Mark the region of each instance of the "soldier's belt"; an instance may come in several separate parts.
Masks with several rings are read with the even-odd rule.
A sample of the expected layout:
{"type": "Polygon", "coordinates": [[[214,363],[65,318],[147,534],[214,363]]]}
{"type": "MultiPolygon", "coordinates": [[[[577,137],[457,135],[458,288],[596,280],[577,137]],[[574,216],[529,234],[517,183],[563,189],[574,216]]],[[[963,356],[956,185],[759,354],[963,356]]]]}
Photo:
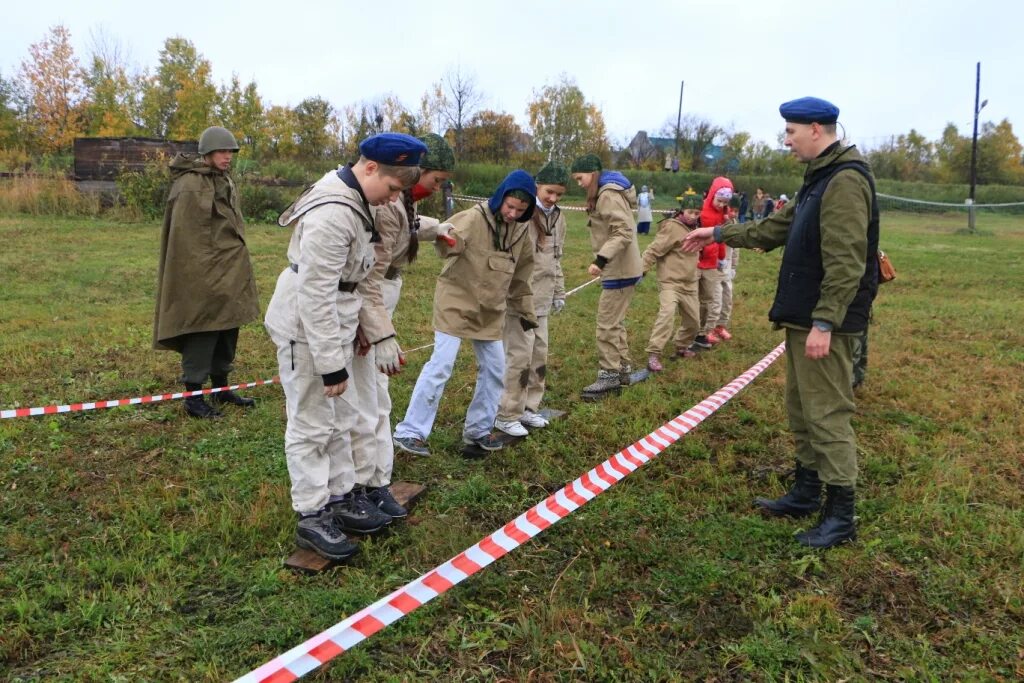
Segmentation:
{"type": "MultiPolygon", "coordinates": [[[[358,285],[358,282],[351,282],[339,281],[337,290],[348,293],[354,292],[358,285]]],[[[299,268],[298,264],[290,263],[289,266],[293,272],[298,273],[299,268]]]]}

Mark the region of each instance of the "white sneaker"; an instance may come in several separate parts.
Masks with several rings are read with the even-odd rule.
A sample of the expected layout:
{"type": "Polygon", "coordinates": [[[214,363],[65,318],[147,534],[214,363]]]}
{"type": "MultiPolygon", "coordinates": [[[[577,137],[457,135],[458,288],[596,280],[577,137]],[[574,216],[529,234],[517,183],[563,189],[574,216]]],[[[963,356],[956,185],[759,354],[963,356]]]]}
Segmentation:
{"type": "Polygon", "coordinates": [[[521,417],[519,421],[523,426],[534,428],[542,428],[549,425],[549,421],[541,415],[527,409],[521,417]]]}
{"type": "Polygon", "coordinates": [[[516,420],[507,421],[498,419],[494,423],[495,428],[511,436],[518,437],[523,437],[528,436],[529,432],[520,421],[516,420]]]}

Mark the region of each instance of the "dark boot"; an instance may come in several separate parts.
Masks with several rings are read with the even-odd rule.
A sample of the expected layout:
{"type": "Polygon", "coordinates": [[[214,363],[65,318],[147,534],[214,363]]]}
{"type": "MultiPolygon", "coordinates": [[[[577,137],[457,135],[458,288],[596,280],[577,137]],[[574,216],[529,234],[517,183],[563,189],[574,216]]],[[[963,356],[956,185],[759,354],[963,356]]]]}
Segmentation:
{"type": "Polygon", "coordinates": [[[392,517],[386,514],[368,499],[361,487],[357,486],[339,500],[328,504],[327,509],[333,514],[337,524],[343,532],[365,535],[376,533],[392,522],[392,517]]]}
{"type": "Polygon", "coordinates": [[[349,540],[338,526],[332,513],[326,509],[317,514],[299,518],[296,531],[296,544],[301,548],[310,550],[330,560],[337,561],[343,561],[358,553],[359,547],[349,540]]]}
{"type": "Polygon", "coordinates": [[[775,516],[783,516],[802,517],[809,516],[818,511],[821,506],[821,490],[822,484],[817,471],[805,467],[798,461],[796,465],[796,472],[794,484],[785,495],[777,499],[756,498],[753,504],[768,514],[775,516]]]}
{"type": "MultiPolygon", "coordinates": [[[[184,404],[185,412],[192,417],[209,419],[218,418],[223,415],[208,403],[203,395],[197,395],[184,398],[184,404]]],[[[202,384],[185,383],[186,391],[192,392],[201,390],[202,384]]]]}
{"type": "Polygon", "coordinates": [[[796,534],[796,540],[803,545],[815,548],[825,549],[856,539],[856,529],[854,517],[855,501],[855,487],[826,485],[826,499],[819,525],[809,530],[796,534]]]}
{"type": "Polygon", "coordinates": [[[394,519],[403,519],[407,517],[408,513],[407,509],[397,502],[390,490],[389,486],[383,486],[377,487],[365,486],[366,497],[384,513],[394,519]]]}
{"type": "MultiPolygon", "coordinates": [[[[215,404],[229,404],[246,408],[253,407],[256,403],[254,399],[239,396],[229,389],[224,391],[211,394],[211,401],[215,404]]],[[[212,387],[215,388],[229,386],[227,376],[211,376],[212,387]]]]}

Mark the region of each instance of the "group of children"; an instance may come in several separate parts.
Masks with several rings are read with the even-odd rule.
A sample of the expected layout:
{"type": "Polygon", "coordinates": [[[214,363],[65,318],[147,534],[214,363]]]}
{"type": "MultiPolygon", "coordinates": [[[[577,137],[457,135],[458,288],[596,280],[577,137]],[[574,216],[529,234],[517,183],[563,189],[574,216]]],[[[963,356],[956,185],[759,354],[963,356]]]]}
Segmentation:
{"type": "Polygon", "coordinates": [[[344,560],[358,551],[347,534],[372,534],[408,513],[389,492],[396,448],[422,457],[430,454],[428,439],[463,340],[471,342],[477,361],[476,383],[463,428],[463,443],[472,448],[495,452],[507,442],[499,433],[519,438],[548,425],[540,410],[545,390],[549,316],[564,309],[566,294],[561,264],[567,225],[558,204],[572,178],[585,192],[594,259],[587,271],[602,282],[596,325],[598,380],[583,389],[583,398],[596,399],[629,383],[632,370],[624,321],[637,284],[646,270],[657,266],[661,306],[648,349],[650,370],[661,370],[659,356],[671,333],[675,310],[684,318],[675,339],[678,352],[686,357],[729,336],[720,301],[730,287],[728,255],[717,252],[699,260],[679,248],[688,230],[726,221],[731,189],[728,179],[718,178],[703,203],[697,195],[684,197],[682,211],[660,224],[657,237],[641,257],[633,211],[637,208],[637,191],[623,174],[605,170],[596,154],[578,157],[569,168],[551,160],[534,176],[520,169],[509,173],[490,198],[456,214],[446,223],[418,214],[417,203],[448,182],[456,160],[442,137],[382,133],[361,142],[358,162],[327,173],[281,214],[280,225],[292,228],[287,267],[281,273],[264,322],[275,345],[287,408],[285,451],[297,521],[296,543],[331,560],[344,560]],[[405,364],[393,318],[402,288],[402,270],[415,260],[421,242],[432,244],[443,261],[433,297],[434,351],[417,379],[404,417],[391,432],[389,380],[405,364]]]}
{"type": "Polygon", "coordinates": [[[677,312],[681,320],[674,336],[675,356],[691,359],[697,354],[733,337],[729,330],[733,299],[733,285],[738,259],[737,251],[722,244],[712,244],[697,253],[682,252],[682,245],[688,232],[698,227],[714,227],[735,220],[736,212],[733,206],[734,188],[729,178],[719,177],[714,179],[706,195],[702,197],[689,189],[680,198],[681,207],[675,214],[661,221],[655,238],[642,255],[644,273],[656,267],[659,291],[659,309],[647,347],[649,371],[656,372],[663,370],[661,358],[666,344],[673,335],[674,318],[677,312]]]}

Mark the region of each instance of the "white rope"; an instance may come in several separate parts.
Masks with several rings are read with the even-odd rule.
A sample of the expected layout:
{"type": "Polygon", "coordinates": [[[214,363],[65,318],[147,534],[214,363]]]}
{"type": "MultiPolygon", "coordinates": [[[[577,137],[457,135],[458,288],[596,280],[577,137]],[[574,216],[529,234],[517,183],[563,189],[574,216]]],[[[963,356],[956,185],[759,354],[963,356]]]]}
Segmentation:
{"type": "MultiPolygon", "coordinates": [[[[876,193],[878,197],[894,201],[904,202],[912,204],[941,207],[953,209],[960,209],[969,208],[970,205],[965,203],[959,203],[939,202],[901,197],[882,193],[876,193]]],[[[973,208],[995,208],[1018,207],[1024,206],[1024,202],[1011,202],[1009,203],[987,203],[985,204],[975,203],[973,208]]]]}

